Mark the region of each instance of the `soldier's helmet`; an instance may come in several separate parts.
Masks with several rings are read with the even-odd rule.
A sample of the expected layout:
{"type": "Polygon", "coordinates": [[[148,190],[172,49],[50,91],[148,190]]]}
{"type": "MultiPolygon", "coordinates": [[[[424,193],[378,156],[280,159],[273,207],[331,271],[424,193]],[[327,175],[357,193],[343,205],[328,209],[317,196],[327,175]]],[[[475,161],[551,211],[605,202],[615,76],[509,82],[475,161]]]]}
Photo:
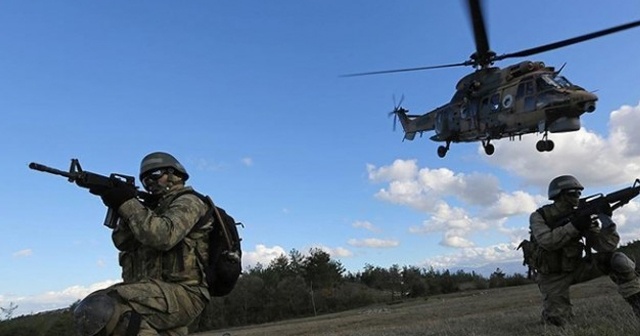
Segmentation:
{"type": "Polygon", "coordinates": [[[184,167],[175,157],[170,154],[163,152],[154,152],[147,155],[142,159],[140,169],[140,180],[143,180],[145,175],[151,172],[155,171],[159,169],[172,168],[177,175],[181,176],[185,182],[189,177],[188,173],[184,167]]]}
{"type": "Polygon", "coordinates": [[[548,196],[549,200],[553,200],[565,190],[583,190],[584,188],[578,180],[574,176],[570,175],[562,175],[555,178],[550,182],[548,190],[548,196]]]}

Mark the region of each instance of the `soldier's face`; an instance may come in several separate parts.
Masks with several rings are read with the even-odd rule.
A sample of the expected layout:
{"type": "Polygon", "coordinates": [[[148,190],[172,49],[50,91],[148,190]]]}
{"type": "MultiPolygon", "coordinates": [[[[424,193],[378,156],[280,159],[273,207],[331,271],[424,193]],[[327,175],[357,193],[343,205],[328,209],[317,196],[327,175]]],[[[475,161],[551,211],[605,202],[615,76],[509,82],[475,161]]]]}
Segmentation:
{"type": "Polygon", "coordinates": [[[142,182],[145,189],[149,192],[153,194],[159,194],[166,190],[168,186],[168,174],[164,171],[158,170],[160,171],[155,171],[151,173],[144,178],[142,182]]]}
{"type": "Polygon", "coordinates": [[[579,204],[581,194],[581,190],[577,189],[573,189],[571,190],[567,190],[563,192],[562,199],[565,202],[569,204],[573,207],[577,207],[579,204]]]}

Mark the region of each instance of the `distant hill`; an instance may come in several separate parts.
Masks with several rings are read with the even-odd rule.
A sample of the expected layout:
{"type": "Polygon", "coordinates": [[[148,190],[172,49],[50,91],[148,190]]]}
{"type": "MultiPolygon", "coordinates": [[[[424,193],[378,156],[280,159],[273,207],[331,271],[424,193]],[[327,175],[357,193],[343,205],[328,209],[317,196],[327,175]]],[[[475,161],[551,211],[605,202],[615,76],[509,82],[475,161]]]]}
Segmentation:
{"type": "Polygon", "coordinates": [[[451,268],[450,271],[455,272],[461,270],[467,273],[476,272],[474,273],[479,274],[487,278],[499,268],[505,275],[512,275],[518,273],[523,275],[527,275],[527,267],[522,265],[522,261],[515,261],[511,262],[499,263],[494,263],[481,266],[477,267],[469,267],[451,268]]]}

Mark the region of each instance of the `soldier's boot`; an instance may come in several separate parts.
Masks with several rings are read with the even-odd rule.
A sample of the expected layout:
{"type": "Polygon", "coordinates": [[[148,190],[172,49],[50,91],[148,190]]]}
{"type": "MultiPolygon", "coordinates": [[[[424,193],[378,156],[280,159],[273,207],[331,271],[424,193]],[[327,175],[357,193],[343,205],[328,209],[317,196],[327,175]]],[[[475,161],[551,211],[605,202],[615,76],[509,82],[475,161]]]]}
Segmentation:
{"type": "Polygon", "coordinates": [[[618,285],[618,291],[632,307],[635,315],[640,319],[640,278],[636,270],[636,263],[623,253],[619,252],[614,252],[611,257],[610,262],[611,271],[609,275],[612,280],[618,285]]]}
{"type": "Polygon", "coordinates": [[[543,310],[541,315],[541,319],[543,323],[543,324],[552,325],[560,327],[562,327],[568,324],[571,320],[571,316],[567,317],[559,316],[552,316],[548,314],[548,312],[543,310]]]}
{"type": "Polygon", "coordinates": [[[640,319],[640,293],[637,293],[625,299],[631,306],[633,310],[635,315],[640,319]]]}

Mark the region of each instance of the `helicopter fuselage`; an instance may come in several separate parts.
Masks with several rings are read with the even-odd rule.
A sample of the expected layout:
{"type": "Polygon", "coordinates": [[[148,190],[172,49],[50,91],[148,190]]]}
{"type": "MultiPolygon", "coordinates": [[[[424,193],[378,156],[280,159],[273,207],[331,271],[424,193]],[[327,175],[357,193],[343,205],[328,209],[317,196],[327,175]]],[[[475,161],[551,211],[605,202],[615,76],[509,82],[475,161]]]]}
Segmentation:
{"type": "Polygon", "coordinates": [[[580,116],[586,112],[594,112],[597,96],[571,83],[557,71],[541,62],[526,61],[502,69],[493,67],[478,70],[466,76],[458,82],[455,93],[450,102],[422,115],[411,118],[399,116],[405,131],[405,139],[412,140],[416,134],[428,131],[436,131],[430,140],[446,142],[447,146],[452,142],[466,142],[481,141],[487,145],[491,139],[511,138],[534,132],[547,133],[577,131],[580,127],[580,116]]]}

